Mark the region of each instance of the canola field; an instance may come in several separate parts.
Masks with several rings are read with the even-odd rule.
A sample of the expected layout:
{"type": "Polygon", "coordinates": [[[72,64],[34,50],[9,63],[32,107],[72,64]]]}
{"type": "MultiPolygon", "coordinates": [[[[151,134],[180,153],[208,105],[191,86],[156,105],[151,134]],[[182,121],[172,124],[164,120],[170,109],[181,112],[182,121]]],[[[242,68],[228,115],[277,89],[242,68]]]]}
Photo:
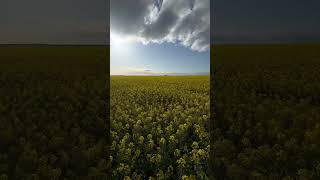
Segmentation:
{"type": "Polygon", "coordinates": [[[210,145],[209,129],[210,115],[210,76],[181,76],[177,77],[167,76],[138,77],[134,76],[111,76],[110,94],[111,98],[110,103],[111,145],[111,157],[112,179],[208,179],[208,164],[210,145]]]}
{"type": "Polygon", "coordinates": [[[320,107],[320,70],[320,45],[313,44],[305,45],[295,45],[229,45],[213,46],[211,51],[212,81],[213,117],[211,137],[210,165],[215,179],[320,179],[320,107]]]}
{"type": "Polygon", "coordinates": [[[108,105],[106,100],[109,81],[105,77],[108,73],[108,64],[109,48],[101,46],[50,46],[32,47],[28,46],[18,47],[4,47],[0,48],[0,140],[0,180],[11,179],[75,179],[79,180],[102,179],[108,179],[108,148],[107,136],[109,135],[108,120],[106,120],[108,105]]]}

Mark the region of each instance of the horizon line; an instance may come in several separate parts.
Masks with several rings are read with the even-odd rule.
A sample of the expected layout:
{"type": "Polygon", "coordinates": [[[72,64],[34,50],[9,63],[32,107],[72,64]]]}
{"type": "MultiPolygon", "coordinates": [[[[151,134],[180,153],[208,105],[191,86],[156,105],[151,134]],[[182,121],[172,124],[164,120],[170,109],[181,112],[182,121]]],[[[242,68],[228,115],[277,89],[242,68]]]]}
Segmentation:
{"type": "Polygon", "coordinates": [[[191,74],[177,75],[111,75],[110,73],[110,76],[210,76],[210,73],[206,74],[197,74],[199,75],[195,74],[191,74]]]}

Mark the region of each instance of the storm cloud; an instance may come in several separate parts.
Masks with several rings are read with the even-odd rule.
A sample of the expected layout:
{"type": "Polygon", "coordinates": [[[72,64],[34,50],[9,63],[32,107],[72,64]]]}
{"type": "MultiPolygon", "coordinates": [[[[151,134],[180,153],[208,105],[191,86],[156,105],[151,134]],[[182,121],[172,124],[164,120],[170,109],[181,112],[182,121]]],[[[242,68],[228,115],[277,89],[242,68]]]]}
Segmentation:
{"type": "Polygon", "coordinates": [[[111,0],[110,19],[111,32],[125,36],[129,36],[136,37],[137,40],[145,44],[152,43],[177,43],[196,51],[205,51],[209,50],[210,38],[210,0],[137,0],[133,1],[123,0],[111,0]]]}

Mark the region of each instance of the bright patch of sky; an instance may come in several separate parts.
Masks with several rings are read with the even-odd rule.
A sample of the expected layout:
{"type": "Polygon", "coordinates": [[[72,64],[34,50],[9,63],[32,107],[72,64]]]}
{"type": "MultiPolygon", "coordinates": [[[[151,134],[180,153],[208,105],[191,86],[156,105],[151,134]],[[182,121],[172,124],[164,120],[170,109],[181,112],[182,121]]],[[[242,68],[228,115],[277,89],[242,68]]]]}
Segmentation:
{"type": "Polygon", "coordinates": [[[161,44],[152,44],[144,45],[140,43],[131,43],[125,44],[121,44],[111,45],[111,75],[205,75],[209,74],[210,70],[210,55],[209,51],[203,52],[199,52],[190,50],[190,49],[178,44],[165,43],[161,44]]]}

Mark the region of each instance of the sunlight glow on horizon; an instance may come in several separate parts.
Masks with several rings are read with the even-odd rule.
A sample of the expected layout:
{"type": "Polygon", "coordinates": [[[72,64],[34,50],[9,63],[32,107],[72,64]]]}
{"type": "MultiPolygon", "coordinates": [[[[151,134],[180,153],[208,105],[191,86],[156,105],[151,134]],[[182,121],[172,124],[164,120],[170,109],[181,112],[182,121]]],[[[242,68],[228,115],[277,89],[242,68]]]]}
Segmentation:
{"type": "Polygon", "coordinates": [[[110,33],[110,75],[125,75],[134,76],[138,75],[145,76],[168,75],[182,75],[195,74],[209,72],[209,53],[197,52],[182,46],[178,46],[174,43],[156,43],[144,44],[143,40],[136,36],[126,36],[116,33],[111,30],[110,33]]]}
{"type": "Polygon", "coordinates": [[[113,33],[115,32],[110,31],[110,48],[111,54],[110,52],[111,61],[110,74],[113,75],[118,75],[127,74],[127,69],[122,66],[118,66],[118,64],[127,64],[133,61],[134,61],[134,55],[136,50],[134,45],[138,42],[137,41],[135,37],[123,36],[119,34],[113,33]]]}
{"type": "MultiPolygon", "coordinates": [[[[127,54],[128,55],[131,53],[133,53],[135,44],[136,41],[134,37],[127,37],[116,34],[111,32],[110,35],[110,42],[111,54],[111,58],[113,57],[117,57],[119,56],[124,58],[123,56],[127,54]]],[[[119,59],[118,57],[117,59],[119,59]]]]}

